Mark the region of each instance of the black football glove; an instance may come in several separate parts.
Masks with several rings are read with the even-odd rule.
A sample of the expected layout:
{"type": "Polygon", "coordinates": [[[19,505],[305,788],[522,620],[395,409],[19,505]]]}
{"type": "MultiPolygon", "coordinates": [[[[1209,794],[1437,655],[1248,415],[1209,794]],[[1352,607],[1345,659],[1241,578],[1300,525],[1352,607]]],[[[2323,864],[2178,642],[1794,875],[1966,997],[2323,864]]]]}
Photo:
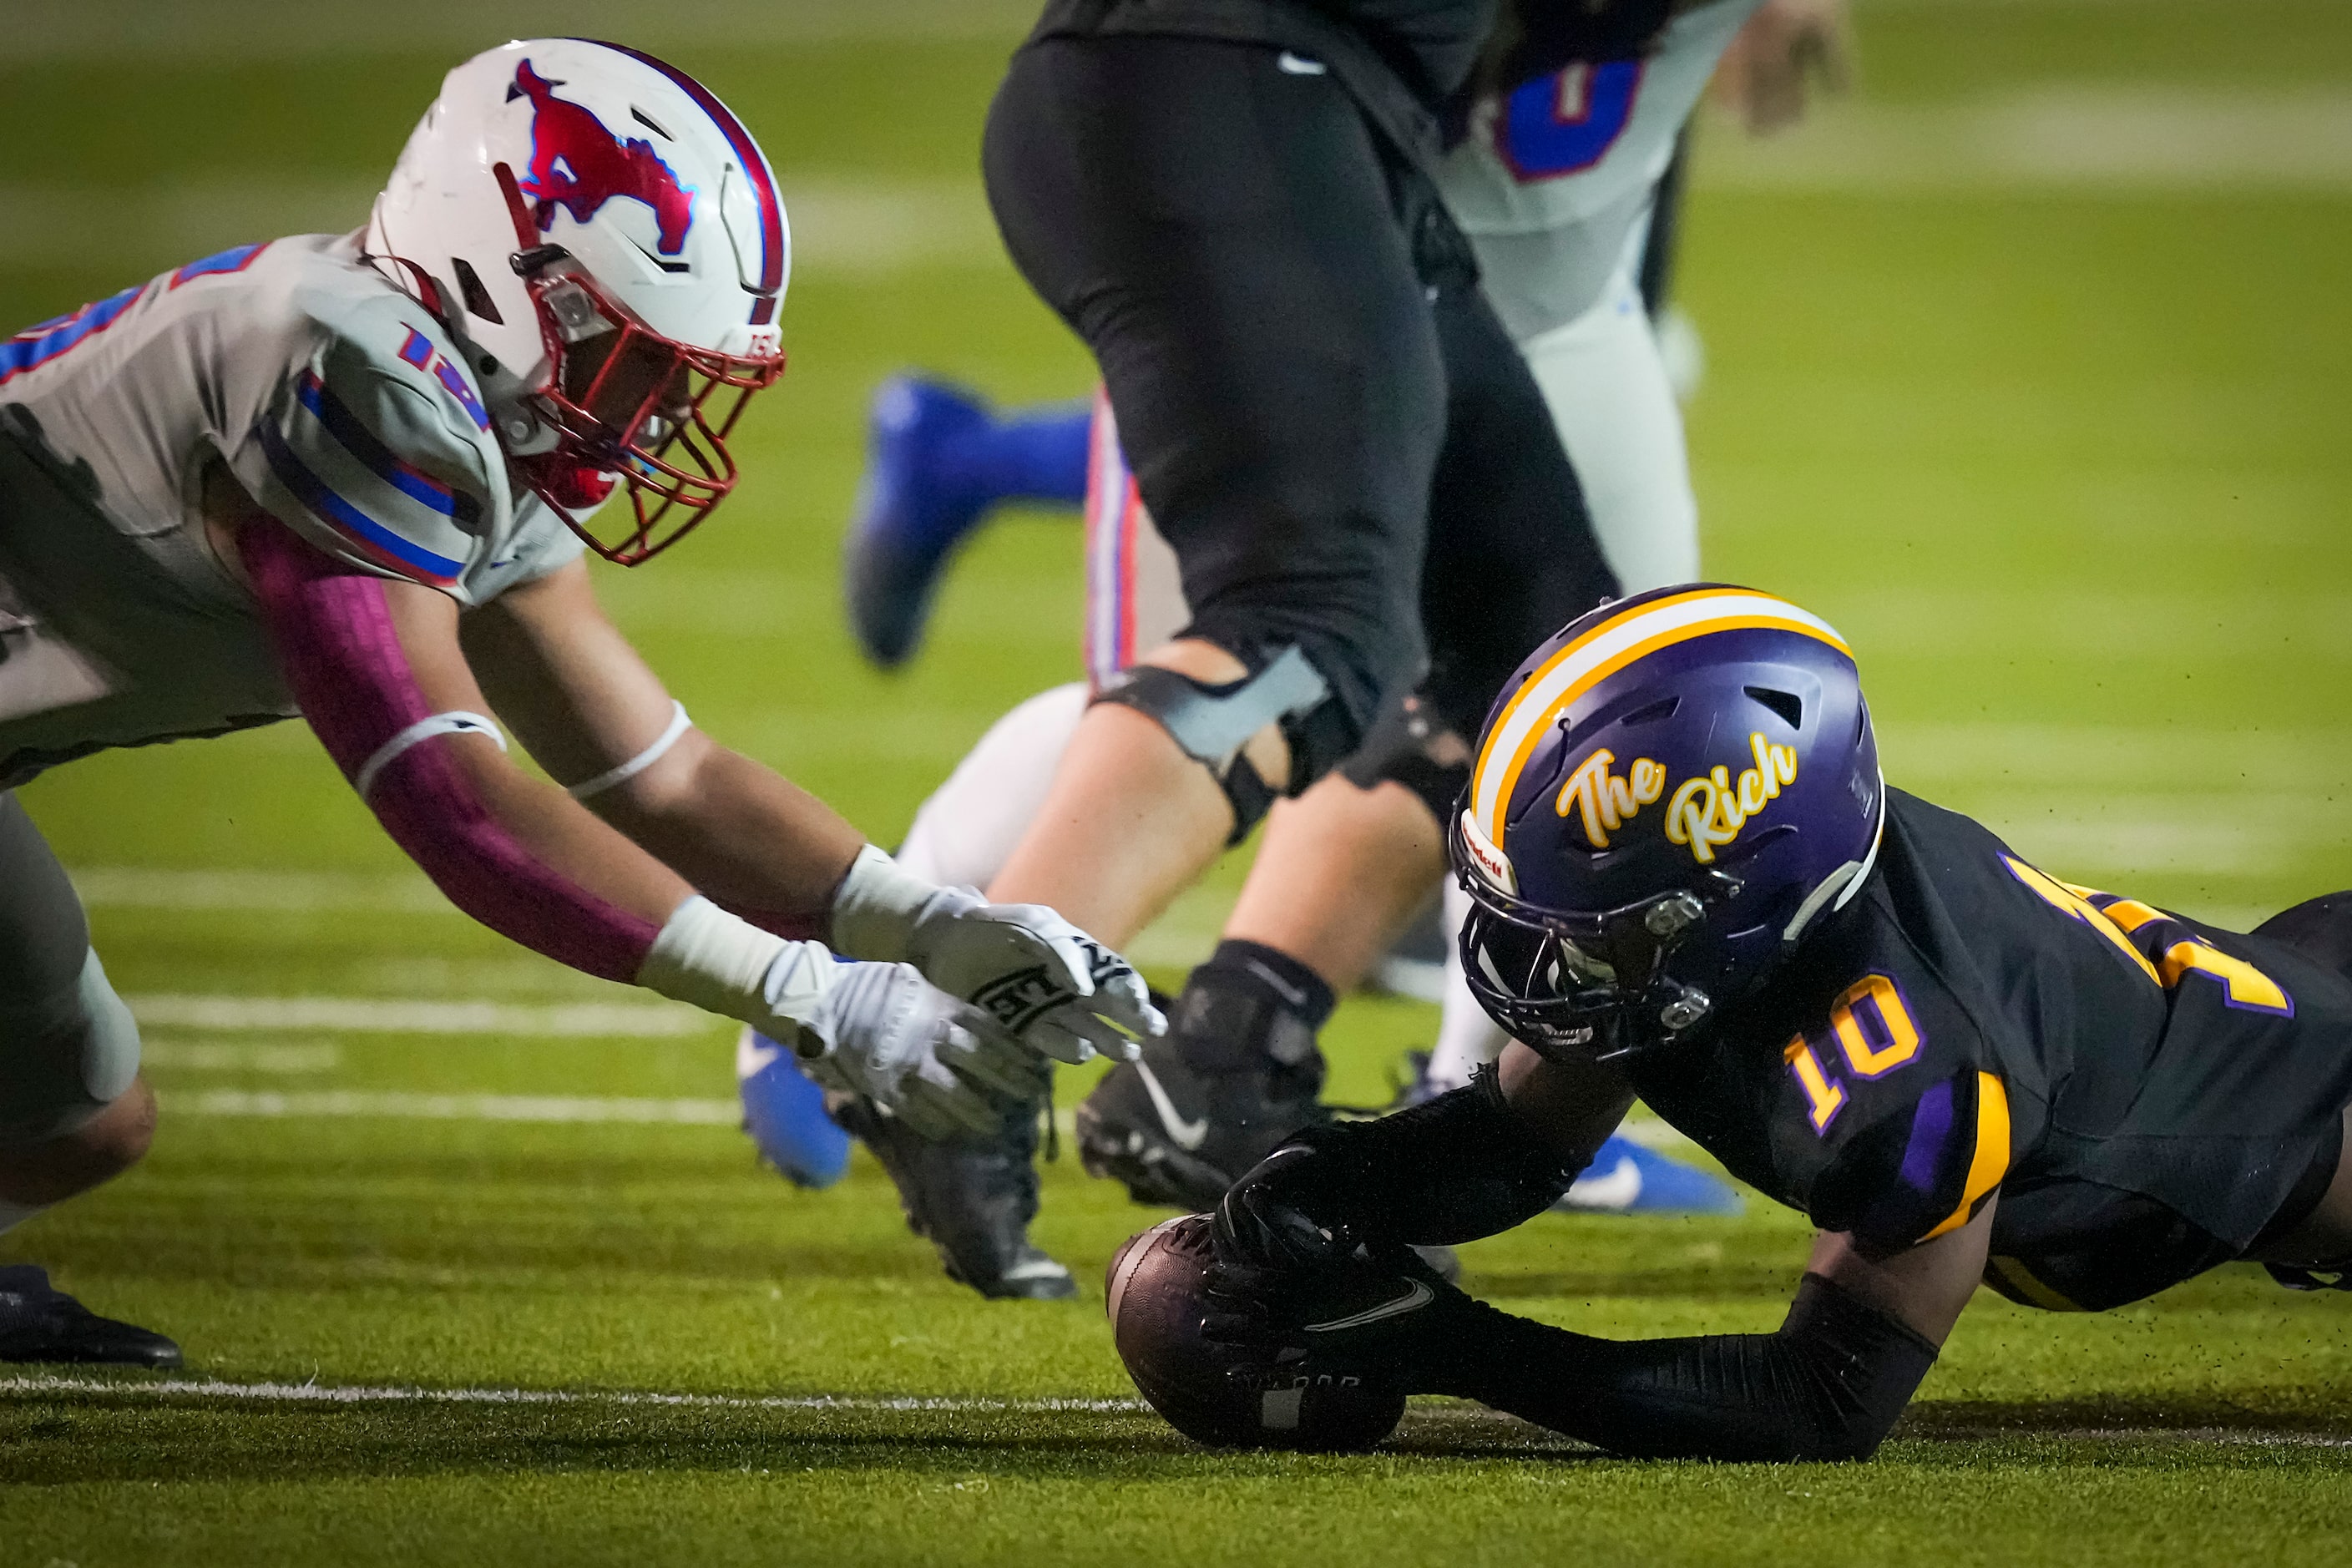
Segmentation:
{"type": "Polygon", "coordinates": [[[1227,1375],[1244,1383],[1349,1376],[1403,1393],[1449,1391],[1452,1352],[1488,1309],[1453,1286],[1408,1247],[1399,1245],[1363,1249],[1309,1269],[1216,1264],[1210,1273],[1202,1337],[1246,1352],[1227,1375]]]}
{"type": "Polygon", "coordinates": [[[1262,1161],[1230,1189],[1216,1212],[1215,1241],[1220,1262],[1237,1268],[1318,1268],[1350,1256],[1360,1245],[1454,1245],[1503,1232],[1543,1212],[1567,1189],[1588,1156],[1569,1156],[1545,1145],[1507,1103],[1492,1068],[1483,1068],[1470,1085],[1376,1121],[1335,1123],[1308,1128],[1262,1161]]]}
{"type": "Polygon", "coordinates": [[[1350,1257],[1364,1239],[1361,1209],[1353,1194],[1362,1162],[1353,1156],[1352,1145],[1362,1142],[1366,1125],[1339,1123],[1310,1128],[1276,1150],[1244,1174],[1225,1194],[1214,1214],[1213,1240],[1220,1266],[1240,1271],[1318,1270],[1350,1257]]]}

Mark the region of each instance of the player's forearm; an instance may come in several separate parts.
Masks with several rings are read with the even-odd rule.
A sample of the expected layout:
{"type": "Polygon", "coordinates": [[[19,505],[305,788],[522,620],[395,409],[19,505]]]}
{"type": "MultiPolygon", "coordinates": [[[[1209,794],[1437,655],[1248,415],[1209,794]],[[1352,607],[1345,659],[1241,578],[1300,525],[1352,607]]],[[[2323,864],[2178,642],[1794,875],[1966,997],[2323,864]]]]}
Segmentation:
{"type": "Polygon", "coordinates": [[[1937,1347],[1899,1321],[1847,1294],[1819,1276],[1808,1275],[1784,1325],[1775,1333],[1620,1342],[1590,1337],[1495,1312],[1485,1319],[1491,1331],[1463,1345],[1453,1365],[1431,1370],[1424,1392],[1465,1395],[1618,1453],[1635,1457],[1765,1461],[1861,1459],[1874,1454],[1936,1359],[1937,1347]]]}
{"type": "Polygon", "coordinates": [[[457,908],[503,935],[578,969],[609,979],[635,983],[663,924],[694,891],[683,879],[580,808],[496,757],[459,756],[457,745],[415,747],[373,779],[369,802],[383,828],[457,908]]]}
{"type": "Polygon", "coordinates": [[[826,805],[772,771],[697,734],[679,743],[676,762],[650,771],[643,787],[624,787],[593,797],[590,807],[604,820],[712,900],[771,930],[793,937],[823,937],[832,900],[866,839],[826,805]]]}
{"type": "Polygon", "coordinates": [[[444,649],[455,609],[428,591],[349,572],[273,523],[257,522],[238,531],[237,547],[294,698],[325,747],[391,836],[459,907],[512,939],[593,974],[633,981],[666,921],[692,892],[681,879],[559,793],[523,775],[499,754],[497,727],[479,715],[480,700],[451,647],[444,649]]]}
{"type": "Polygon", "coordinates": [[[1306,1130],[1236,1182],[1218,1207],[1217,1234],[1221,1259],[1247,1268],[1314,1267],[1351,1253],[1360,1242],[1450,1246],[1502,1233],[1547,1210],[1566,1190],[1591,1155],[1590,1148],[1564,1157],[1533,1136],[1504,1100],[1492,1072],[1482,1069],[1472,1084],[1376,1121],[1339,1123],[1306,1130]]]}

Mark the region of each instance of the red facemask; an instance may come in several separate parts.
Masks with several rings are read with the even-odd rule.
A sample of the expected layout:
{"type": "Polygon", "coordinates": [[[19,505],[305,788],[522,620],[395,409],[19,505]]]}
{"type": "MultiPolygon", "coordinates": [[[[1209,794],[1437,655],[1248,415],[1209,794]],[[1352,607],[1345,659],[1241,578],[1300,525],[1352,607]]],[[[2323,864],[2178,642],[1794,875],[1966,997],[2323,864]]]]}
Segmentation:
{"type": "Polygon", "coordinates": [[[530,487],[597,553],[625,567],[646,561],[691,531],[732,490],[740,475],[726,441],[751,395],[774,384],[785,369],[783,354],[746,358],[698,348],[656,332],[608,294],[561,247],[541,245],[509,168],[494,166],[525,245],[516,258],[537,312],[553,374],[529,400],[558,437],[552,450],[514,459],[530,487]],[[597,522],[574,515],[602,504],[616,488],[624,491],[628,510],[616,519],[597,522]]]}

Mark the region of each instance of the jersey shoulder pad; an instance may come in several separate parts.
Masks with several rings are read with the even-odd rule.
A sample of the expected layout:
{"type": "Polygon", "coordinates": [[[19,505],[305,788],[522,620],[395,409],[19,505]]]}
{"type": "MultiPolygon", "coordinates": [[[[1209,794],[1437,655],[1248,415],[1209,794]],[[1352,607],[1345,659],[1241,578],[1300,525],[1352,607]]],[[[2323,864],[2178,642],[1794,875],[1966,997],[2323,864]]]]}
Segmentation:
{"type": "Polygon", "coordinates": [[[1846,982],[1842,975],[1809,991],[1815,999],[1782,1047],[1784,1077],[1773,1141],[1811,1178],[1802,1182],[1808,1213],[1825,1230],[1851,1232],[1871,1252],[1899,1250],[1963,1226],[2006,1173],[2011,1154],[2007,1089],[1977,1024],[1934,973],[1889,946],[1873,955],[1880,960],[1846,982]]]}
{"type": "Polygon", "coordinates": [[[475,557],[498,533],[501,514],[511,506],[504,462],[471,381],[425,312],[387,289],[379,300],[318,317],[313,353],[292,366],[255,426],[238,470],[265,506],[315,545],[362,569],[465,595],[460,584],[475,557]]]}

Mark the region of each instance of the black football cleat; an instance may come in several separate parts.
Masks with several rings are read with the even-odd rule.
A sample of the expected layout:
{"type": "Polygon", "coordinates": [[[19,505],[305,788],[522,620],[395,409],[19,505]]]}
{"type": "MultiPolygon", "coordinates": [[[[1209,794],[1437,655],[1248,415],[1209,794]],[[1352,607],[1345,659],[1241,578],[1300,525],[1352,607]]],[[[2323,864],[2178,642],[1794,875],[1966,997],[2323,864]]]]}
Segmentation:
{"type": "Polygon", "coordinates": [[[163,1369],[183,1365],[181,1348],[170,1339],[140,1327],[95,1315],[71,1297],[51,1288],[46,1269],[30,1264],[0,1268],[0,1363],[106,1364],[163,1369]]]}
{"type": "Polygon", "coordinates": [[[1039,1186],[1034,1163],[1037,1109],[1031,1105],[1007,1110],[998,1134],[935,1141],[921,1137],[868,1100],[856,1097],[834,1107],[833,1117],[871,1150],[895,1184],[910,1229],[932,1243],[949,1277],[992,1300],[1064,1300],[1076,1295],[1076,1281],[1066,1268],[1029,1242],[1025,1228],[1038,1210],[1039,1186]]]}
{"type": "Polygon", "coordinates": [[[1081,1162],[1090,1173],[1120,1181],[1135,1202],[1204,1212],[1213,1209],[1233,1182],[1297,1131],[1329,1119],[1331,1111],[1318,1102],[1320,1070],[1301,1071],[1265,1059],[1206,1074],[1197,1070],[1165,1039],[1147,1042],[1141,1058],[1112,1069],[1076,1109],[1076,1122],[1081,1162]]]}

